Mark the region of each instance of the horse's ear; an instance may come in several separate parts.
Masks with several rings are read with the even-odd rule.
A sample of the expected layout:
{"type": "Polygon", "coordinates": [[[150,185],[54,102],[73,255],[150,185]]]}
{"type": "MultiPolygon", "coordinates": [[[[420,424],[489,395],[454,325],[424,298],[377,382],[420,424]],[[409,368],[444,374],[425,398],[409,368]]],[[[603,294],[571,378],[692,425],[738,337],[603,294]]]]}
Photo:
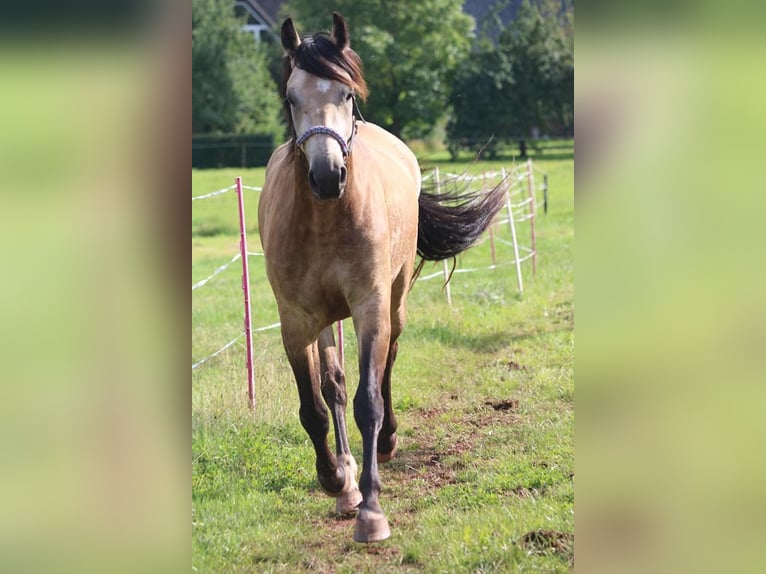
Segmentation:
{"type": "Polygon", "coordinates": [[[301,42],[300,37],[291,18],[287,18],[284,22],[281,28],[281,39],[282,45],[289,55],[293,55],[297,49],[301,42]]]}
{"type": "Polygon", "coordinates": [[[333,28],[332,37],[334,42],[340,51],[342,51],[350,46],[350,39],[348,26],[344,18],[337,12],[333,12],[333,28]]]}

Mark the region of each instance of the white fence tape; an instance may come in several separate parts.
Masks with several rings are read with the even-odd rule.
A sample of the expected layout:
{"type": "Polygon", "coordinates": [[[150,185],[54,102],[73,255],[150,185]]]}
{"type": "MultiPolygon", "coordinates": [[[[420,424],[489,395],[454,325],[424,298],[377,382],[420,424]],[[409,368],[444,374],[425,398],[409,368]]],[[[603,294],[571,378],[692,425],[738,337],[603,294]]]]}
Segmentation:
{"type": "Polygon", "coordinates": [[[218,355],[230,347],[245,335],[243,331],[238,337],[234,339],[212,354],[202,360],[198,361],[192,365],[192,370],[193,370],[200,366],[210,359],[218,355]]]}
{"type": "Polygon", "coordinates": [[[222,272],[241,257],[241,256],[238,252],[230,261],[224,264],[219,267],[210,275],[206,278],[196,283],[192,286],[192,290],[195,290],[203,286],[216,276],[222,272]]]}
{"type": "MultiPolygon", "coordinates": [[[[192,290],[195,290],[203,286],[216,276],[228,268],[232,264],[236,261],[241,258],[241,254],[238,253],[233,256],[231,260],[217,268],[213,273],[204,279],[199,281],[192,286],[192,290]]],[[[259,252],[252,252],[248,251],[247,254],[250,256],[263,256],[263,253],[259,252]]]]}
{"type": "Polygon", "coordinates": [[[209,198],[220,195],[236,188],[233,185],[226,188],[199,196],[192,197],[192,201],[200,200],[209,198]]]}

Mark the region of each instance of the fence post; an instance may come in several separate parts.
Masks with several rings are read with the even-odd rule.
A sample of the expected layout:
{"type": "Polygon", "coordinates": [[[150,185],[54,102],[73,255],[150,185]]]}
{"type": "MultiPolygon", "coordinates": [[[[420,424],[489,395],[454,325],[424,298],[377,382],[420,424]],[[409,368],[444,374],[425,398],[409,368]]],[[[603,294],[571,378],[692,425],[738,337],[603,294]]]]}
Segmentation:
{"type": "MultiPolygon", "coordinates": [[[[443,265],[443,270],[445,282],[444,288],[447,301],[449,306],[452,306],[451,292],[449,282],[449,276],[448,267],[446,259],[442,261],[443,265]]],[[[434,170],[434,175],[436,194],[441,196],[441,192],[439,176],[439,167],[435,165],[434,170]]]]}
{"type": "MultiPolygon", "coordinates": [[[[491,257],[493,266],[496,266],[497,263],[496,258],[496,254],[494,232],[494,226],[495,222],[493,222],[488,228],[489,237],[491,253],[491,257]]],[[[487,183],[487,175],[485,171],[482,175],[482,194],[486,193],[488,188],[487,183]]],[[[498,172],[494,172],[495,175],[498,172]]],[[[496,178],[496,175],[492,176],[496,178]]]]}
{"type": "Polygon", "coordinates": [[[249,275],[246,233],[244,204],[241,177],[236,177],[236,191],[238,199],[240,234],[240,246],[243,269],[242,282],[242,286],[244,293],[244,300],[245,312],[244,325],[246,337],[247,371],[248,375],[248,396],[250,409],[254,411],[255,405],[253,359],[252,331],[249,280],[249,275]]]}
{"type": "Polygon", "coordinates": [[[505,168],[501,168],[501,173],[506,190],[506,205],[509,217],[509,225],[511,230],[514,256],[514,261],[516,269],[517,283],[520,294],[523,294],[523,283],[518,245],[516,230],[509,189],[506,172],[505,168]]]}
{"type": "Polygon", "coordinates": [[[527,180],[528,194],[530,201],[530,214],[531,242],[533,271],[533,275],[536,275],[536,261],[537,257],[536,246],[536,242],[535,221],[536,213],[534,191],[534,184],[532,166],[532,160],[527,158],[527,180]]]}

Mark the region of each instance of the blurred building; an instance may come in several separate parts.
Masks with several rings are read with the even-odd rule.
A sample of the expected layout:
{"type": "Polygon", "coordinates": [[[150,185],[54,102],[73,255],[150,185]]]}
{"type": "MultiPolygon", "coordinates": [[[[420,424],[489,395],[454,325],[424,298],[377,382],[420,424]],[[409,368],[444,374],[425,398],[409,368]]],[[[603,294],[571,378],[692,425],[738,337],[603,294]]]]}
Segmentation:
{"type": "MultiPolygon", "coordinates": [[[[278,29],[280,17],[279,12],[286,0],[235,0],[234,5],[235,12],[238,17],[246,16],[247,20],[244,29],[252,34],[257,42],[264,40],[266,35],[275,36],[278,29]]],[[[485,27],[489,37],[495,37],[498,28],[494,23],[499,22],[501,26],[505,26],[514,19],[522,0],[466,0],[463,5],[463,10],[474,18],[477,24],[477,31],[485,27]]]]}
{"type": "Polygon", "coordinates": [[[234,3],[235,14],[239,17],[247,17],[246,23],[243,29],[253,34],[256,42],[260,42],[264,40],[266,35],[275,36],[275,30],[278,30],[278,12],[285,0],[263,0],[259,1],[251,0],[236,0],[234,3]]]}

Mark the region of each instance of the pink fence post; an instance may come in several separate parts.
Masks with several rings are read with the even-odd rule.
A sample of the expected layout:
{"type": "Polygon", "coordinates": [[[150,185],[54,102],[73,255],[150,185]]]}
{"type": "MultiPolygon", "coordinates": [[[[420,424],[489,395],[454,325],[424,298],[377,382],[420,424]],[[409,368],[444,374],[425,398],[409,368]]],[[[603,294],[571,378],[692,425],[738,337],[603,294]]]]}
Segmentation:
{"type": "Polygon", "coordinates": [[[338,359],[340,362],[340,367],[341,369],[345,368],[343,353],[343,320],[338,321],[338,359]]]}
{"type": "Polygon", "coordinates": [[[244,292],[244,298],[245,312],[244,325],[246,337],[247,372],[248,372],[248,392],[249,406],[252,411],[255,407],[253,356],[252,333],[249,279],[248,259],[246,235],[244,203],[242,191],[242,186],[241,177],[236,177],[236,191],[238,200],[240,232],[240,247],[243,270],[242,283],[242,288],[244,292]]]}

